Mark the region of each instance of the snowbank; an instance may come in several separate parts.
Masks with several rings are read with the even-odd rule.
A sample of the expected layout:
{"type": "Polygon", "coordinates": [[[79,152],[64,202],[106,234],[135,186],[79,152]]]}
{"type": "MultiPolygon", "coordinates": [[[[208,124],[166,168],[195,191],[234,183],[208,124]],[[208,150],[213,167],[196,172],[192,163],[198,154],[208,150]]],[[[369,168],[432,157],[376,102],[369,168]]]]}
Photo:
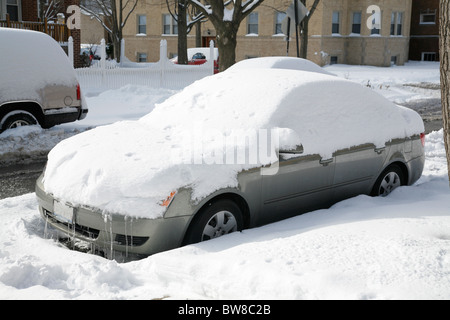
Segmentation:
{"type": "Polygon", "coordinates": [[[243,70],[229,71],[198,81],[155,107],[151,113],[137,121],[125,121],[102,127],[77,135],[58,144],[50,153],[44,180],[44,188],[56,197],[77,205],[87,205],[111,212],[134,216],[154,218],[162,215],[164,208],[157,204],[172,191],[184,187],[192,187],[194,200],[201,198],[220,188],[237,187],[237,173],[243,170],[276,162],[276,150],[285,146],[271,142],[266,157],[259,157],[256,163],[248,161],[230,163],[224,160],[231,148],[223,141],[243,135],[249,139],[233,139],[231,150],[243,150],[245,154],[250,154],[254,145],[261,145],[260,129],[271,130],[278,127],[279,141],[287,143],[291,147],[297,144],[303,144],[305,154],[319,154],[325,158],[331,157],[334,151],[365,143],[374,143],[378,148],[394,138],[401,138],[424,131],[423,123],[419,115],[412,110],[398,107],[371,90],[349,81],[318,73],[275,69],[255,69],[250,72],[243,70]]]}
{"type": "Polygon", "coordinates": [[[205,242],[154,255],[139,261],[122,263],[68,249],[55,240],[56,236],[39,216],[34,193],[0,201],[0,299],[229,299],[233,300],[262,299],[355,299],[359,300],[406,299],[450,299],[450,196],[441,131],[427,135],[426,156],[424,175],[416,185],[397,189],[386,198],[375,198],[361,196],[341,202],[329,209],[317,211],[262,227],[243,231],[205,242]]]}

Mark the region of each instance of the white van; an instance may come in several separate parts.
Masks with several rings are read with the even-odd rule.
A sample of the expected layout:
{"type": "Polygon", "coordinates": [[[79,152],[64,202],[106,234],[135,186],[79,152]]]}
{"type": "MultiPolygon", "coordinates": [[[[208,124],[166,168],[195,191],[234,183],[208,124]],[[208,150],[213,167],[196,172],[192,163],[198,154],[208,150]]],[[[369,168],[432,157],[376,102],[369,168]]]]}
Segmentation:
{"type": "Polygon", "coordinates": [[[48,128],[58,124],[80,120],[86,117],[88,110],[83,98],[75,72],[67,56],[61,47],[56,41],[46,34],[39,32],[24,30],[4,28],[0,28],[0,132],[23,125],[39,124],[42,128],[48,128]]]}

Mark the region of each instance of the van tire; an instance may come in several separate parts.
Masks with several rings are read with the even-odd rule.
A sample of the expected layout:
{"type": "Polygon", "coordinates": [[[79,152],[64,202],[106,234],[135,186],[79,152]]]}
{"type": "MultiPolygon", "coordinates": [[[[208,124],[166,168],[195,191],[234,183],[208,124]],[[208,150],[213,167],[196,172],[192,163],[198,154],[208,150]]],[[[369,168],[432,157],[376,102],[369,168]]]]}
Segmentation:
{"type": "Polygon", "coordinates": [[[1,124],[0,131],[1,132],[5,131],[5,130],[14,128],[27,125],[34,125],[38,124],[38,122],[34,116],[30,113],[26,111],[22,110],[17,110],[19,111],[14,111],[7,114],[1,119],[0,124],[1,124]]]}

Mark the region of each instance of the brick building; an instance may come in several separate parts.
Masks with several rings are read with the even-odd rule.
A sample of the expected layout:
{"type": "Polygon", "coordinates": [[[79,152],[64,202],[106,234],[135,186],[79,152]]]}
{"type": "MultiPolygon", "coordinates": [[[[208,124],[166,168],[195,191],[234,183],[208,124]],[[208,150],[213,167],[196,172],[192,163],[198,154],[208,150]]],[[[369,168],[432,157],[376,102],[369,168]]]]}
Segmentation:
{"type": "Polygon", "coordinates": [[[10,20],[13,21],[38,21],[38,1],[34,0],[0,0],[0,20],[6,20],[6,14],[9,14],[10,20]]]}
{"type": "Polygon", "coordinates": [[[439,61],[439,0],[413,0],[412,8],[411,27],[410,46],[409,59],[419,61],[439,61]]]}
{"type": "MultiPolygon", "coordinates": [[[[401,65],[408,60],[412,0],[321,0],[309,23],[308,59],[320,65],[332,63],[360,64],[380,66],[401,65]],[[369,7],[375,4],[381,9],[380,16],[381,27],[377,29],[368,29],[366,22],[372,15],[369,7]]],[[[171,55],[177,55],[177,24],[170,15],[165,0],[140,0],[137,7],[128,21],[124,31],[125,47],[125,55],[132,61],[157,61],[159,57],[159,43],[162,38],[168,41],[168,50],[171,55]]],[[[236,54],[237,61],[252,57],[271,56],[285,56],[287,47],[284,35],[281,31],[281,22],[285,17],[284,13],[293,0],[265,0],[263,4],[255,9],[239,26],[236,54]]],[[[209,21],[201,25],[201,42],[204,47],[211,39],[215,40],[215,29],[209,21]]],[[[196,47],[195,29],[188,36],[188,47],[196,47]]],[[[289,55],[296,56],[295,36],[291,36],[289,55]]],[[[312,5],[313,0],[307,0],[306,5],[309,9],[312,5]]]]}
{"type": "MultiPolygon", "coordinates": [[[[44,23],[42,18],[40,15],[40,6],[47,2],[43,0],[0,0],[0,21],[4,21],[7,20],[15,22],[21,22],[10,27],[19,28],[23,28],[30,29],[30,23],[25,27],[26,22],[39,22],[44,23]]],[[[77,67],[81,65],[80,56],[79,58],[80,48],[81,30],[71,30],[68,32],[74,38],[74,58],[75,56],[74,66],[77,67]]],[[[79,5],[79,0],[64,0],[64,5],[61,12],[66,15],[66,8],[70,5],[79,5]]],[[[33,30],[44,31],[45,28],[41,28],[35,25],[33,30]]],[[[51,32],[47,32],[51,35],[54,36],[51,32]]],[[[6,24],[4,23],[0,25],[6,24]]],[[[66,38],[67,40],[67,33],[66,38]]]]}

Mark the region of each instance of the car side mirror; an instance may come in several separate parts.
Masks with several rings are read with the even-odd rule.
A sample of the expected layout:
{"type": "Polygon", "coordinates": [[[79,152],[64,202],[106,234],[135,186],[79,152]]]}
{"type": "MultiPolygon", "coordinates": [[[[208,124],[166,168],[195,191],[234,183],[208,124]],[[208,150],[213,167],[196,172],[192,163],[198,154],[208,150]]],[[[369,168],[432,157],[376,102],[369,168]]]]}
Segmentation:
{"type": "Polygon", "coordinates": [[[302,154],[304,152],[303,145],[299,144],[301,145],[296,145],[295,148],[285,149],[281,149],[280,148],[279,153],[292,154],[302,154]]]}

